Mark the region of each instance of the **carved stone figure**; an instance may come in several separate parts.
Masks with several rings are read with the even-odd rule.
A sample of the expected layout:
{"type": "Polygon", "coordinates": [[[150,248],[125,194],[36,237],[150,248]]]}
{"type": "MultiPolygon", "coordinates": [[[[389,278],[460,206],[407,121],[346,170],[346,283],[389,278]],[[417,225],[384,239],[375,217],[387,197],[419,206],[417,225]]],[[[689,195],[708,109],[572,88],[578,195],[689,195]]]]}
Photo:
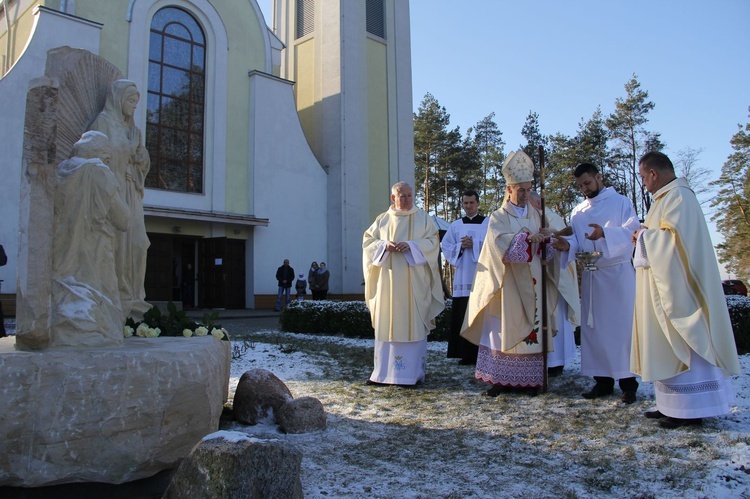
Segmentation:
{"type": "Polygon", "coordinates": [[[109,161],[111,155],[107,136],[99,132],[89,131],[74,145],[71,159],[61,162],[57,169],[57,186],[54,203],[54,233],[52,247],[53,269],[52,295],[53,309],[53,329],[51,346],[101,346],[122,344],[123,311],[121,306],[115,262],[115,237],[130,227],[129,211],[119,191],[117,180],[105,162],[109,161]]]}
{"type": "Polygon", "coordinates": [[[112,155],[109,165],[118,181],[120,188],[129,209],[131,222],[129,230],[116,235],[115,257],[119,282],[120,297],[125,317],[132,317],[136,320],[141,320],[144,312],[151,307],[145,300],[144,282],[146,269],[147,250],[150,244],[146,233],[143,210],[144,181],[150,167],[150,158],[143,144],[141,131],[135,124],[133,116],[141,96],[134,82],[120,79],[113,82],[103,110],[93,122],[90,129],[102,132],[109,137],[112,155]]]}

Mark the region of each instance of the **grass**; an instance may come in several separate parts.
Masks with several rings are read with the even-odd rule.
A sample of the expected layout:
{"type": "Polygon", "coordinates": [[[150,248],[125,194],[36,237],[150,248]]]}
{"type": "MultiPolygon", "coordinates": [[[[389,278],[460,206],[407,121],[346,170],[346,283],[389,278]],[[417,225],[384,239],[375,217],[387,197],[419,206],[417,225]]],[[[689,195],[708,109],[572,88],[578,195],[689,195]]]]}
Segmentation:
{"type": "MultiPolygon", "coordinates": [[[[284,381],[295,396],[312,396],[321,400],[328,414],[328,430],[322,433],[284,436],[270,428],[242,427],[232,424],[229,428],[286,440],[303,448],[303,487],[307,497],[391,497],[398,491],[403,497],[684,497],[710,497],[722,494],[750,498],[750,476],[740,467],[748,464],[749,436],[733,429],[746,424],[747,415],[742,413],[709,420],[703,427],[666,432],[641,414],[652,408],[653,400],[643,400],[642,391],[637,402],[627,407],[614,397],[588,401],[579,396],[591,386],[592,380],[567,370],[564,376],[550,379],[549,392],[535,397],[519,394],[504,394],[494,399],[478,395],[487,385],[474,379],[472,369],[445,358],[438,346],[429,348],[427,378],[422,389],[365,386],[372,367],[372,342],[274,332],[248,334],[246,340],[257,346],[253,352],[266,348],[276,361],[286,355],[302,355],[310,367],[306,373],[284,381]]],[[[272,364],[259,366],[275,371],[272,364]]]]}

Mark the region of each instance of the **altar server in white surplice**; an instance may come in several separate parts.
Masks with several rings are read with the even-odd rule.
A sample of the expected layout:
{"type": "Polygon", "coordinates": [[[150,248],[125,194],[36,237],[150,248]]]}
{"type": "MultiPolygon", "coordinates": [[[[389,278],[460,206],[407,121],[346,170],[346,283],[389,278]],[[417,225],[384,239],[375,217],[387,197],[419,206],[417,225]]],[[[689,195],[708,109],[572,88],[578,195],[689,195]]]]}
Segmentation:
{"type": "Polygon", "coordinates": [[[694,193],[683,178],[676,178],[672,163],[664,153],[649,152],[640,159],[639,168],[642,184],[652,196],[653,201],[644,224],[633,236],[636,247],[634,262],[636,266],[636,297],[630,368],[645,381],[655,382],[656,410],[647,412],[645,417],[658,419],[661,427],[670,428],[701,424],[703,418],[728,413],[734,398],[731,384],[725,376],[741,374],[731,323],[721,285],[717,262],[704,215],[694,193]]]}
{"type": "Polygon", "coordinates": [[[460,336],[461,330],[479,256],[485,236],[489,219],[479,214],[479,194],[473,190],[466,190],[462,196],[462,206],[466,216],[453,222],[444,236],[441,243],[441,248],[446,260],[455,268],[452,291],[451,326],[447,350],[447,358],[460,358],[459,363],[463,365],[475,364],[477,359],[478,347],[460,336]]]}
{"type": "Polygon", "coordinates": [[[438,229],[432,218],[422,210],[413,206],[412,188],[406,182],[399,182],[391,188],[392,205],[386,212],[379,215],[363,236],[363,267],[365,279],[365,297],[375,332],[374,370],[367,384],[391,384],[412,386],[424,380],[428,333],[435,327],[435,318],[444,308],[444,296],[437,266],[439,247],[438,229]]]}
{"type": "MultiPolygon", "coordinates": [[[[578,275],[575,262],[570,262],[565,268],[561,268],[558,286],[559,294],[557,307],[558,325],[558,332],[554,338],[553,347],[548,354],[547,364],[549,377],[555,377],[562,374],[565,366],[576,358],[575,327],[579,325],[580,309],[580,302],[578,284],[578,275]]],[[[545,208],[545,216],[551,229],[555,231],[562,231],[566,226],[563,219],[550,209],[545,208]]],[[[533,190],[530,194],[530,204],[540,211],[541,208],[541,196],[533,190]]]]}
{"type": "Polygon", "coordinates": [[[561,265],[574,261],[577,252],[601,251],[604,255],[595,263],[598,270],[590,271],[584,270],[581,282],[581,374],[594,377],[596,382],[591,390],[582,394],[584,398],[593,399],[613,394],[615,378],[619,380],[623,403],[630,404],[635,402],[638,383],[630,368],[630,348],[635,287],[635,274],[632,264],[632,233],[640,224],[632,204],[628,198],[619,194],[611,187],[605,188],[598,170],[593,164],[584,163],[577,166],[574,171],[575,181],[586,198],[572,212],[571,219],[574,235],[554,242],[555,248],[561,251],[569,249],[568,253],[563,253],[561,265]]]}

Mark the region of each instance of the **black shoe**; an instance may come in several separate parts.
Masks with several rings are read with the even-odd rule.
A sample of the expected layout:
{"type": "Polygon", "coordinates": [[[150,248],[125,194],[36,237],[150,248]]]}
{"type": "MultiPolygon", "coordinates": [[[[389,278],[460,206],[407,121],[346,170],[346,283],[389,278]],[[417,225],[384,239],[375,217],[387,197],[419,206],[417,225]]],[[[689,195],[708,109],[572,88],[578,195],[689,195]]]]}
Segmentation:
{"type": "Polygon", "coordinates": [[[475,365],[476,363],[476,361],[472,359],[462,359],[457,363],[460,365],[475,365]]]}
{"type": "Polygon", "coordinates": [[[539,389],[541,388],[527,388],[525,391],[527,395],[531,397],[535,397],[539,395],[541,390],[539,389]]]}
{"type": "Polygon", "coordinates": [[[612,395],[614,390],[613,387],[606,388],[599,384],[595,384],[593,388],[588,392],[582,393],[582,396],[586,399],[594,399],[610,395],[612,395]]]}
{"type": "Polygon", "coordinates": [[[563,373],[564,366],[556,366],[554,367],[548,368],[548,377],[556,377],[562,375],[563,373]]]}
{"type": "Polygon", "coordinates": [[[625,393],[624,391],[622,396],[621,401],[626,404],[630,404],[635,403],[637,399],[636,397],[636,393],[631,391],[626,391],[625,393]]]}
{"type": "Polygon", "coordinates": [[[370,386],[389,386],[389,385],[385,383],[381,383],[373,381],[369,379],[365,382],[365,385],[370,386]]]}
{"type": "Polygon", "coordinates": [[[660,411],[656,410],[652,411],[648,411],[644,413],[644,416],[649,419],[661,419],[665,417],[660,411]]]}
{"type": "Polygon", "coordinates": [[[682,427],[691,426],[700,426],[702,423],[702,418],[688,419],[683,419],[670,417],[666,417],[666,419],[659,420],[659,426],[666,429],[674,429],[682,427]]]}
{"type": "Polygon", "coordinates": [[[491,388],[482,392],[481,395],[491,397],[496,397],[502,393],[506,393],[510,391],[510,388],[500,385],[493,385],[491,388]]]}

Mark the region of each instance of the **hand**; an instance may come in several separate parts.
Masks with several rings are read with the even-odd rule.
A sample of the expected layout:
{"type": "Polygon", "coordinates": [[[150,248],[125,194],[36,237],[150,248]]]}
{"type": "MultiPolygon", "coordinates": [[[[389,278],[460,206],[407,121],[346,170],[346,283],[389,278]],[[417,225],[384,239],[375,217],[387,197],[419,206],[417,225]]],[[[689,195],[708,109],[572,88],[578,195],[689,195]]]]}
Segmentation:
{"type": "Polygon", "coordinates": [[[589,234],[585,234],[585,237],[590,240],[594,241],[604,237],[604,233],[603,229],[600,225],[596,224],[589,224],[589,227],[593,227],[595,229],[589,234]]]}
{"type": "Polygon", "coordinates": [[[570,249],[570,245],[568,241],[566,239],[562,238],[557,238],[552,240],[552,247],[559,251],[566,251],[570,249]]]}
{"type": "Polygon", "coordinates": [[[541,233],[536,233],[538,234],[529,235],[527,240],[531,243],[540,243],[545,240],[545,236],[541,233]]]}
{"type": "Polygon", "coordinates": [[[639,235],[643,230],[647,229],[647,227],[643,225],[641,225],[637,230],[632,233],[632,243],[635,245],[637,242],[639,235]]]}
{"type": "Polygon", "coordinates": [[[409,246],[407,242],[401,242],[397,243],[389,241],[386,246],[386,251],[397,252],[404,252],[410,250],[409,246]]]}
{"type": "Polygon", "coordinates": [[[550,228],[546,227],[540,229],[539,233],[543,235],[546,240],[554,235],[554,231],[550,228]]]}
{"type": "Polygon", "coordinates": [[[468,249],[473,248],[473,238],[470,236],[465,236],[461,238],[461,248],[464,249],[468,249]]]}

